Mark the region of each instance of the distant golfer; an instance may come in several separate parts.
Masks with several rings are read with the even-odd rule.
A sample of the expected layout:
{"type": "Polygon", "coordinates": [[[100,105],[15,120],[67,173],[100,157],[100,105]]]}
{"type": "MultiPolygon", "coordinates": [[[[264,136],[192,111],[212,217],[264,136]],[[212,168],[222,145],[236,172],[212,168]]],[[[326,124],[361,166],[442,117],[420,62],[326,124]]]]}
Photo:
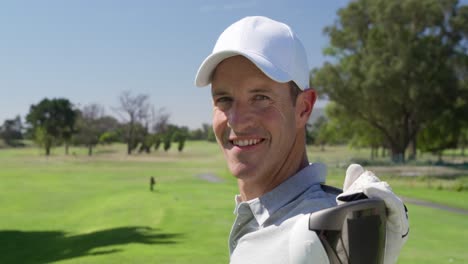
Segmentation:
{"type": "MultiPolygon", "coordinates": [[[[213,107],[213,129],[218,143],[223,151],[229,170],[237,179],[240,194],[236,196],[235,219],[229,238],[230,263],[277,263],[281,264],[296,263],[290,255],[291,231],[303,218],[316,211],[335,206],[341,197],[362,192],[369,197],[383,199],[388,207],[387,230],[387,242],[385,250],[385,264],[395,263],[406,238],[408,223],[403,203],[391,190],[388,185],[357,164],[348,169],[345,181],[345,192],[338,197],[321,188],[321,183],[325,182],[326,168],[323,164],[309,163],[306,150],[305,137],[306,127],[317,96],[315,91],[309,87],[309,67],[304,47],[296,35],[289,26],[265,17],[245,17],[228,27],[219,37],[212,52],[201,65],[196,76],[196,85],[202,87],[211,84],[213,107]]],[[[307,263],[329,263],[325,249],[316,236],[315,239],[293,244],[301,246],[307,263]]],[[[304,232],[309,231],[307,225],[303,225],[304,232]]]]}
{"type": "Polygon", "coordinates": [[[154,189],[155,184],[156,186],[156,181],[154,177],[152,175],[150,178],[150,191],[152,192],[154,189]]]}

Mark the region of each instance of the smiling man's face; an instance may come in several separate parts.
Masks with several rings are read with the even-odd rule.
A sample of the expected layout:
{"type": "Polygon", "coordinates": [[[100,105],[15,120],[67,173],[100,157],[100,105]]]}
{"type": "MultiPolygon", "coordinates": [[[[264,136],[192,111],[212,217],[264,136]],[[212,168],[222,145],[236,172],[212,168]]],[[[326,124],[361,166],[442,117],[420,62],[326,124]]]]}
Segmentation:
{"type": "Polygon", "coordinates": [[[294,104],[291,98],[290,87],[288,83],[279,83],[272,80],[265,75],[252,63],[243,56],[235,56],[225,60],[218,65],[212,79],[212,93],[214,106],[213,119],[213,127],[217,140],[223,151],[231,173],[245,183],[257,185],[274,185],[283,181],[281,172],[302,158],[304,147],[303,133],[304,128],[302,123],[296,121],[300,111],[294,104]]]}

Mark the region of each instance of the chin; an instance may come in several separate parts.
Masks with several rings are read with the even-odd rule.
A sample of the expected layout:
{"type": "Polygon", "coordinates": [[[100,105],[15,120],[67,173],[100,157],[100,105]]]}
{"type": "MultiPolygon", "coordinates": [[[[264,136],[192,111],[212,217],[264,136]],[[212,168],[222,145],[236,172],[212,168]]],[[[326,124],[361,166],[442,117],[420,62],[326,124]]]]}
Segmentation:
{"type": "Polygon", "coordinates": [[[235,176],[237,179],[249,181],[247,180],[252,179],[259,173],[257,173],[258,169],[254,166],[250,165],[248,166],[244,164],[237,164],[233,165],[229,164],[229,169],[233,176],[235,176]]]}

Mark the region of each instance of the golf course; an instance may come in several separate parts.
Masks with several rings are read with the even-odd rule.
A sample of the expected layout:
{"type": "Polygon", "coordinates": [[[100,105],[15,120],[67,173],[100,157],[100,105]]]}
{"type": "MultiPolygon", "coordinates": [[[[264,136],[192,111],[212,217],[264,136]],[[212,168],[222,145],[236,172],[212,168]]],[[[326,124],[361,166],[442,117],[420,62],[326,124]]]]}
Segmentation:
{"type": "MultiPolygon", "coordinates": [[[[236,182],[227,169],[221,153],[216,144],[203,141],[188,141],[182,153],[173,148],[167,152],[161,150],[146,154],[127,155],[123,143],[97,147],[93,156],[88,156],[85,148],[70,147],[69,155],[65,155],[63,147],[54,148],[48,158],[42,149],[34,147],[0,149],[0,264],[79,263],[228,263],[229,258],[227,240],[234,217],[234,196],[237,191],[236,182]],[[154,191],[150,191],[150,176],[156,179],[154,191]]],[[[372,164],[368,165],[379,176],[390,183],[396,193],[404,198],[425,201],[429,205],[420,205],[408,202],[411,230],[398,262],[412,264],[468,263],[468,171],[465,167],[428,165],[424,156],[418,164],[398,166],[387,164],[377,166],[372,164]],[[449,176],[424,175],[436,170],[447,171],[449,176]],[[411,176],[402,176],[401,172],[414,172],[411,176]]],[[[329,147],[322,151],[315,146],[307,148],[311,162],[325,162],[328,166],[328,184],[340,187],[344,179],[344,173],[352,158],[365,159],[369,157],[369,150],[353,150],[346,147],[329,147]]]]}

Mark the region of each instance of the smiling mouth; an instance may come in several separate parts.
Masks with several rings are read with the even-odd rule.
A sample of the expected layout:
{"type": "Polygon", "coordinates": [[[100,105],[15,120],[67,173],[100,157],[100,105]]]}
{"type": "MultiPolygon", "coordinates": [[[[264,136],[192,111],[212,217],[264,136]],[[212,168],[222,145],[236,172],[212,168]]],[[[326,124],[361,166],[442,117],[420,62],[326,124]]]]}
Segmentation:
{"type": "Polygon", "coordinates": [[[258,144],[264,141],[264,139],[244,139],[242,140],[230,140],[230,143],[235,146],[242,147],[253,146],[258,144]]]}

